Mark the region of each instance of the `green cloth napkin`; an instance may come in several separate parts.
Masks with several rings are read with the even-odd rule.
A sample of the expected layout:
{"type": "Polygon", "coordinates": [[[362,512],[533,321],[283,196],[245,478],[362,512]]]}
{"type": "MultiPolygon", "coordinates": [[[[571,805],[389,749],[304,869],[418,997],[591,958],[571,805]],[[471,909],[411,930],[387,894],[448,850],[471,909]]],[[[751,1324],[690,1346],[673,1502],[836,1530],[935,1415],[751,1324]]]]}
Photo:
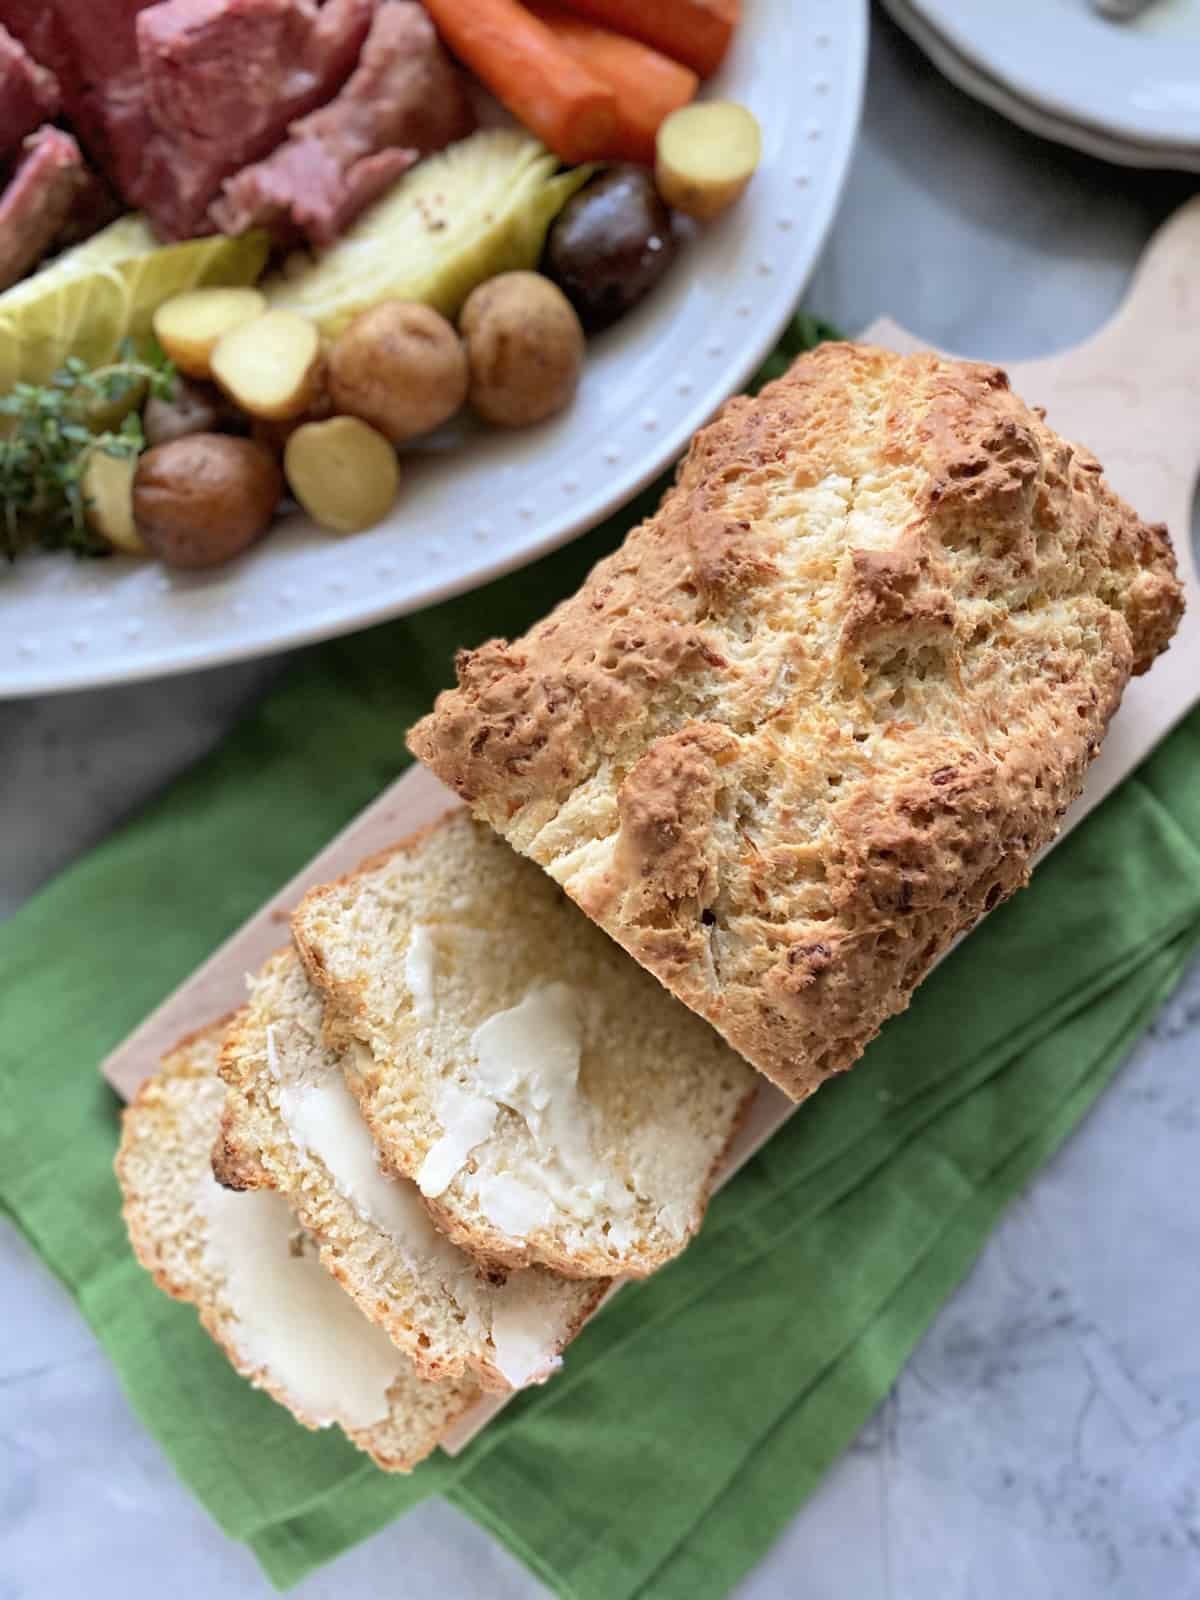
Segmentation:
{"type": "MultiPolygon", "coordinates": [[[[1200,715],[1195,716],[1039,869],[1034,887],[996,912],[932,977],[851,1074],[825,1087],[715,1200],[702,1234],[681,1259],[645,1284],[627,1288],[577,1340],[560,1377],[518,1400],[455,1462],[437,1455],[406,1480],[377,1473],[336,1431],[310,1435],[234,1376],[188,1309],[161,1297],[128,1253],[112,1171],[119,1107],[95,1064],[186,974],[407,764],[401,735],[447,679],[454,647],[521,630],[573,586],[657,498],[657,485],[619,517],[533,568],[418,616],[310,651],[223,747],[0,928],[0,1204],[73,1293],[167,1459],[229,1536],[249,1542],[272,1581],[284,1587],[429,1495],[441,1493],[488,1528],[558,1593],[584,1600],[724,1596],[764,1551],[870,1413],[1008,1202],[1083,1115],[1178,977],[1200,935],[1200,715]]],[[[799,319],[775,359],[778,365],[821,332],[799,319]]]]}

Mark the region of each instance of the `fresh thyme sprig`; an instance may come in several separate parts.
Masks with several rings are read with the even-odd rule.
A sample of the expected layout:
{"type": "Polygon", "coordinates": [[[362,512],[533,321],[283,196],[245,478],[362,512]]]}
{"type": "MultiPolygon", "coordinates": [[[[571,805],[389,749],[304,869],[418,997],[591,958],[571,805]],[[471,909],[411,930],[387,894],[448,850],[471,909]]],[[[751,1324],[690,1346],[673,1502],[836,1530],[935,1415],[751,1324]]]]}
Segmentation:
{"type": "Polygon", "coordinates": [[[23,551],[37,545],[53,549],[68,549],[82,557],[109,553],[109,546],[89,528],[81,479],[89,453],[95,448],[114,456],[135,456],[145,445],[139,412],[135,408],[115,427],[96,427],[94,419],[136,393],[169,396],[174,372],[158,350],[143,359],[127,341],[113,364],[92,371],[80,358],[70,358],[46,385],[19,383],[0,400],[0,552],[11,562],[23,551]]]}

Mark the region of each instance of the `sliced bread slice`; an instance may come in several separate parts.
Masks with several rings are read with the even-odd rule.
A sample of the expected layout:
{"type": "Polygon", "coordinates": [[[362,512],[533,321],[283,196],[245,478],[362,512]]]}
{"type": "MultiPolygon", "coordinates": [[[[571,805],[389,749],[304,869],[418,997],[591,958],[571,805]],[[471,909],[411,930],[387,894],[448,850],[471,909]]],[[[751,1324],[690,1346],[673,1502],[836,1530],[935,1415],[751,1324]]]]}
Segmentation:
{"type": "Polygon", "coordinates": [[[549,877],[461,809],[341,881],[310,892],[293,916],[293,934],[310,975],[326,997],[326,1031],[383,1157],[397,1173],[415,1180],[437,1222],[454,1242],[482,1260],[520,1268],[538,1262],[571,1276],[645,1275],[678,1253],[700,1224],[716,1167],[755,1091],[756,1075],[708,1026],[671,997],[572,905],[549,877]]]}
{"type": "Polygon", "coordinates": [[[423,1376],[436,1380],[473,1370],[490,1389],[509,1390],[543,1380],[560,1365],[560,1353],[601,1299],[610,1280],[567,1278],[541,1267],[488,1275],[434,1226],[412,1181],[381,1171],[368,1127],[342,1075],[339,1059],[322,1041],[322,1003],[293,948],[273,956],[251,985],[250,1001],[227,1033],[219,1070],[228,1087],[212,1168],[219,1181],[240,1189],[267,1184],[282,1194],[318,1246],[322,1263],[341,1283],[367,1318],[383,1327],[423,1376]]]}
{"type": "Polygon", "coordinates": [[[268,1190],[239,1195],[216,1184],[209,1155],[218,1128],[225,1091],[216,1071],[225,1026],[222,1022],[180,1042],[126,1111],[116,1169],[124,1197],[124,1215],[135,1254],[167,1294],[195,1305],[205,1329],[223,1347],[237,1371],[289,1409],[309,1429],[337,1424],[386,1471],[407,1471],[432,1451],[452,1423],[480,1397],[477,1385],[465,1380],[435,1384],[420,1379],[408,1359],[359,1310],[319,1264],[313,1244],[299,1227],[282,1197],[268,1190]]]}

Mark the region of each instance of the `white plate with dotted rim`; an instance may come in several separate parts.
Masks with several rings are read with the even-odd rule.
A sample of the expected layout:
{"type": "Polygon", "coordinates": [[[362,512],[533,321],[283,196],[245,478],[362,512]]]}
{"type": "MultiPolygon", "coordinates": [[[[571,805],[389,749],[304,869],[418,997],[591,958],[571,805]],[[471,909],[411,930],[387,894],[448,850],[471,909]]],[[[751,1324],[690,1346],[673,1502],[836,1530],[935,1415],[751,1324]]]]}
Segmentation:
{"type": "Polygon", "coordinates": [[[868,37],[867,0],[750,0],[731,56],[705,95],[737,99],[753,107],[764,129],[763,165],[739,206],[686,246],[659,289],[621,324],[593,343],[576,403],[560,419],[524,433],[481,433],[406,460],[403,490],[392,518],[368,533],[336,540],[296,516],[245,558],[211,574],[179,574],[127,558],[82,563],[62,556],[25,557],[0,576],[0,696],[34,695],[167,674],[264,654],[346,632],[429,605],[530,561],[598,522],[676,459],[691,435],[760,364],[797,302],[828,232],[846,175],[859,121],[868,37]]]}
{"type": "Polygon", "coordinates": [[[1060,125],[1082,127],[1082,138],[1048,135],[1090,150],[1081,138],[1108,141],[1137,155],[1138,147],[1161,147],[1145,160],[1107,156],[1140,165],[1184,166],[1171,152],[1200,150],[1200,0],[1155,0],[1142,15],[1124,24],[1108,20],[1093,11],[1088,0],[1041,0],[1014,10],[1011,0],[903,0],[899,10],[912,12],[968,65],[1037,113],[1060,125]]]}

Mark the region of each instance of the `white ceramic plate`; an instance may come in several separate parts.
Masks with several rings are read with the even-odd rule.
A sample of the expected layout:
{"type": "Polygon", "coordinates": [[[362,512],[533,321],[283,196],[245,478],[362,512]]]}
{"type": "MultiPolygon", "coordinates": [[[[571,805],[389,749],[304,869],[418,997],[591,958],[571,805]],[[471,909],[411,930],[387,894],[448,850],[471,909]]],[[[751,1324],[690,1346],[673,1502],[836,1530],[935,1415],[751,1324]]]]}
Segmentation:
{"type": "MultiPolygon", "coordinates": [[[[940,34],[959,56],[1027,104],[1067,125],[1076,124],[1126,144],[1200,149],[1200,0],[1156,0],[1142,16],[1125,25],[1105,20],[1092,10],[1088,0],[1030,0],[1015,8],[1010,0],[903,0],[900,9],[910,11],[940,34]]],[[[1160,159],[1144,164],[1171,165],[1176,163],[1160,159]]]]}
{"type": "Polygon", "coordinates": [[[445,441],[409,461],[395,517],[369,533],[335,540],[295,517],[241,562],[207,575],[182,575],[124,558],[84,563],[61,557],[25,558],[0,575],[0,697],[42,693],[169,673],[266,653],[356,629],[463,591],[558,546],[614,509],[676,458],[695,429],[749,376],[775,341],[810,275],[834,214],[856,135],[867,53],[867,0],[750,0],[732,57],[706,93],[744,101],[756,111],[765,132],[763,165],[740,205],[688,246],[660,288],[642,307],[592,346],[579,396],[568,414],[536,430],[445,441]]]}
{"type": "Polygon", "coordinates": [[[1200,145],[1166,145],[1123,139],[1116,134],[1062,117],[1020,96],[966,58],[917,10],[914,0],[883,0],[884,7],[925,53],[942,74],[964,92],[1035,135],[1065,145],[1114,164],[1136,168],[1200,172],[1200,145]]]}

